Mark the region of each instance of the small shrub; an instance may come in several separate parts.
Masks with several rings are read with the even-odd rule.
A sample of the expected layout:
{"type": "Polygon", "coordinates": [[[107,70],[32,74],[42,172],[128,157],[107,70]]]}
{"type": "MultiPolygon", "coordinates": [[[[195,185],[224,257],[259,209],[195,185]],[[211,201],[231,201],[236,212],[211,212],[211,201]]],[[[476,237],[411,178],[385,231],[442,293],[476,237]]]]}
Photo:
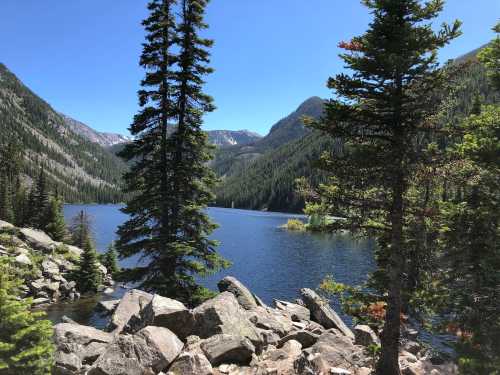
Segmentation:
{"type": "Polygon", "coordinates": [[[289,219],[286,225],[285,226],[286,229],[292,231],[302,231],[306,230],[306,226],[305,225],[301,220],[295,219],[289,219]]]}

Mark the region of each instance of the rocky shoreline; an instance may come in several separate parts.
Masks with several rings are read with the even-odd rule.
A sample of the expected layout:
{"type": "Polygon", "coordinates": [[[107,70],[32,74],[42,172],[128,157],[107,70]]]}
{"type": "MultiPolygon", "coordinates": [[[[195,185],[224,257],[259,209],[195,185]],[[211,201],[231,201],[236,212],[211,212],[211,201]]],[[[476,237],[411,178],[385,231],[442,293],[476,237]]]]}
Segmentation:
{"type": "MultiPolygon", "coordinates": [[[[81,325],[68,320],[55,326],[56,362],[54,374],[59,375],[87,374],[92,375],[191,375],[227,374],[232,375],[286,375],[339,374],[366,375],[371,373],[374,360],[369,354],[368,347],[379,343],[379,339],[369,326],[358,325],[351,330],[334,311],[329,304],[311,289],[301,289],[301,299],[292,302],[275,300],[274,307],[267,306],[234,277],[226,277],[217,284],[221,293],[193,309],[189,309],[178,301],[137,290],[129,290],[121,300],[101,302],[98,307],[109,314],[109,323],[105,331],[81,325]]],[[[450,363],[434,363],[424,348],[410,337],[404,337],[400,359],[403,374],[456,374],[455,366],[450,363]]]]}
{"type": "MultiPolygon", "coordinates": [[[[10,258],[22,269],[24,274],[23,297],[33,297],[33,307],[41,307],[53,303],[76,300],[80,298],[77,281],[68,280],[68,276],[75,267],[83,250],[74,246],[52,240],[45,232],[29,228],[18,228],[11,224],[0,220],[0,256],[5,256],[10,258]]],[[[113,291],[114,281],[103,265],[98,264],[103,277],[103,283],[100,287],[100,291],[108,293],[113,291]]]]}

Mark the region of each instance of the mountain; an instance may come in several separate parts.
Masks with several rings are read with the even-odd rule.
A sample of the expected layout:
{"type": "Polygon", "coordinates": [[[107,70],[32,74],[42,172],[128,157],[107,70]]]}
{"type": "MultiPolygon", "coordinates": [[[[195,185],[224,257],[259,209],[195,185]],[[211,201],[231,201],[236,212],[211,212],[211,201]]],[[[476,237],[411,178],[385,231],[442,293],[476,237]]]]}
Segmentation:
{"type": "MultiPolygon", "coordinates": [[[[314,163],[323,152],[337,152],[341,146],[339,142],[317,132],[306,130],[300,120],[304,114],[316,118],[321,116],[324,101],[319,98],[311,98],[306,101],[294,112],[273,126],[267,136],[248,146],[230,147],[218,150],[212,165],[222,182],[216,192],[216,206],[291,212],[300,212],[304,206],[303,199],[295,193],[295,180],[300,177],[304,177],[315,187],[327,177],[314,167],[314,163]]],[[[449,100],[448,105],[452,106],[447,125],[458,124],[472,109],[475,96],[479,94],[484,103],[499,103],[500,96],[489,86],[484,67],[477,61],[476,54],[481,49],[477,49],[454,60],[454,65],[460,64],[458,75],[454,80],[457,84],[454,91],[454,98],[449,100]]]]}
{"type": "Polygon", "coordinates": [[[254,132],[246,130],[235,131],[225,130],[214,130],[212,131],[207,131],[210,143],[214,145],[219,147],[223,147],[239,145],[244,145],[255,142],[262,138],[262,136],[254,132]]]}
{"type": "Polygon", "coordinates": [[[87,125],[61,113],[60,114],[66,123],[66,124],[73,132],[80,135],[84,137],[92,142],[96,143],[104,147],[110,147],[115,145],[129,142],[133,138],[119,134],[115,133],[99,132],[93,129],[87,125]]]}
{"type": "Polygon", "coordinates": [[[310,130],[305,127],[302,121],[303,116],[315,118],[319,118],[323,111],[324,100],[318,97],[311,97],[302,103],[295,111],[272,126],[268,135],[250,144],[227,147],[217,150],[215,157],[211,165],[219,176],[230,176],[250,162],[270,151],[275,150],[281,146],[293,141],[300,139],[310,133],[310,130]]]}
{"type": "Polygon", "coordinates": [[[44,167],[50,185],[57,188],[67,202],[116,202],[123,199],[120,189],[121,177],[127,166],[116,156],[99,145],[90,141],[76,132],[64,117],[22,83],[5,65],[0,64],[0,140],[5,141],[13,138],[20,142],[24,150],[24,161],[23,174],[28,184],[38,175],[40,167],[44,167]]]}

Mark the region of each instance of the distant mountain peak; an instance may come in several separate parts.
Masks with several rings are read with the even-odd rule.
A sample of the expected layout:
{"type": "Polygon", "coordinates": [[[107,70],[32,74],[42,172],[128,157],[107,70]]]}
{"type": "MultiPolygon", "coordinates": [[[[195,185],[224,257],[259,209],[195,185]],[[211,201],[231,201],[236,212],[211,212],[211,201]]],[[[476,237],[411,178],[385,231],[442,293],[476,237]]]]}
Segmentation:
{"type": "Polygon", "coordinates": [[[216,146],[221,147],[240,145],[244,145],[252,143],[262,138],[262,136],[254,132],[247,130],[240,130],[236,131],[228,130],[213,130],[207,132],[210,142],[216,146]]]}
{"type": "Polygon", "coordinates": [[[92,142],[96,143],[103,147],[109,147],[120,144],[130,142],[132,139],[132,137],[127,136],[116,133],[102,132],[97,131],[93,129],[87,125],[64,114],[60,113],[64,120],[67,126],[74,132],[84,137],[92,142]]]}

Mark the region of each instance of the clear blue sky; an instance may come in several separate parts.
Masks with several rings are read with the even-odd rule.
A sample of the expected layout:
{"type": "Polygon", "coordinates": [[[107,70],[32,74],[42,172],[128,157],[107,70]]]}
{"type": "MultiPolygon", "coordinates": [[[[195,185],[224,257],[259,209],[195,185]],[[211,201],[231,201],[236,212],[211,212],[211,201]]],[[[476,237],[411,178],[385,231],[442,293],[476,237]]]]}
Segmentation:
{"type": "MultiPolygon", "coordinates": [[[[215,98],[218,110],[206,117],[205,129],[250,129],[265,135],[272,124],[292,111],[305,99],[314,95],[329,97],[325,84],[328,77],[342,70],[342,64],[338,57],[337,43],[366,31],[370,16],[359,0],[212,0],[208,9],[207,20],[211,27],[207,34],[217,42],[212,52],[212,64],[216,71],[209,80],[205,90],[215,98]]],[[[97,130],[124,133],[138,108],[136,94],[143,72],[137,64],[144,36],[139,22],[146,16],[145,0],[0,0],[0,59],[33,90],[58,110],[88,124],[97,130]]],[[[442,60],[459,56],[489,41],[493,35],[491,28],[500,16],[500,0],[448,0],[444,11],[438,22],[451,21],[457,18],[463,21],[464,35],[440,53],[442,60]]]]}

